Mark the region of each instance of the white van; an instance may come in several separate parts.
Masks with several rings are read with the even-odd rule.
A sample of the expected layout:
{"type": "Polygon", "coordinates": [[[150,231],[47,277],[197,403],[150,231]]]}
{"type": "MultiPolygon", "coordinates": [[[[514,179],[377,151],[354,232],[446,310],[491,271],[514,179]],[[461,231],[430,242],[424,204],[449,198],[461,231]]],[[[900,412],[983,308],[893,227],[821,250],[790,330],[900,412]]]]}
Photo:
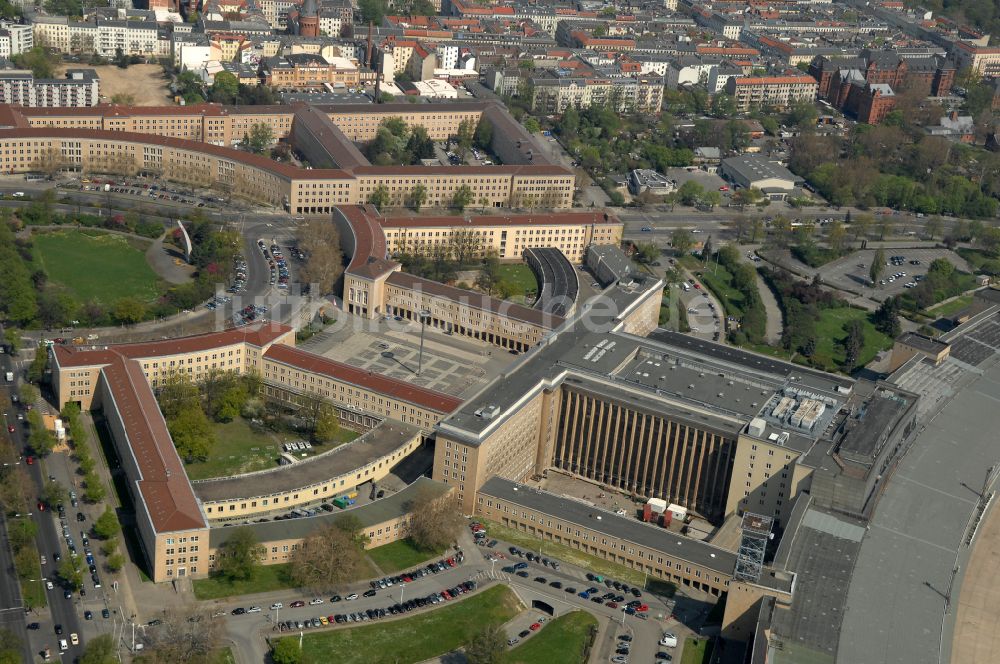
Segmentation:
{"type": "Polygon", "coordinates": [[[686,292],[690,291],[691,289],[690,285],[689,284],[685,282],[686,283],[682,283],[682,289],[686,292]]]}
{"type": "Polygon", "coordinates": [[[672,648],[677,646],[678,642],[676,635],[668,632],[665,632],[659,642],[660,646],[670,647],[672,648]]]}
{"type": "Polygon", "coordinates": [[[63,652],[68,650],[68,644],[66,639],[60,639],[59,642],[59,649],[63,652]]]}

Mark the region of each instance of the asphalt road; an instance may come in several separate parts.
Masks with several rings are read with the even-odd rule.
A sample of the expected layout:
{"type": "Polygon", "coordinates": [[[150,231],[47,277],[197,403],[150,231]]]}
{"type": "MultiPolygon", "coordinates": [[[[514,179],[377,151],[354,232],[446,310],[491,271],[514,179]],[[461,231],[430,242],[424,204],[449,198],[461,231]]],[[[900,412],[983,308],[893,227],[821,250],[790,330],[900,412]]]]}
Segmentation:
{"type": "MultiPolygon", "coordinates": [[[[55,582],[53,590],[47,592],[48,610],[51,620],[46,619],[44,610],[38,615],[29,615],[28,620],[41,623],[41,629],[31,634],[32,651],[37,653],[45,647],[51,648],[54,656],[58,651],[58,640],[65,637],[68,643],[70,633],[81,634],[81,621],[76,607],[81,598],[78,593],[70,600],[63,598],[63,588],[55,582]],[[55,624],[63,626],[63,637],[56,636],[54,629],[55,624]]],[[[47,564],[42,567],[43,578],[37,581],[43,584],[45,579],[55,579],[57,565],[52,555],[59,550],[64,555],[69,555],[61,540],[61,534],[57,532],[55,520],[49,512],[41,512],[35,507],[30,514],[38,528],[36,541],[40,555],[46,556],[47,564]]],[[[27,467],[35,493],[35,500],[41,493],[43,484],[47,479],[43,472],[42,464],[37,462],[27,467]]],[[[25,428],[19,425],[11,436],[16,447],[26,450],[25,428]]],[[[83,640],[78,647],[69,645],[69,650],[63,653],[64,661],[72,661],[83,652],[83,640]]],[[[16,386],[20,381],[19,371],[12,367],[10,356],[5,353],[2,357],[3,371],[14,370],[16,386]]],[[[2,405],[6,412],[16,412],[8,397],[2,405]]]]}

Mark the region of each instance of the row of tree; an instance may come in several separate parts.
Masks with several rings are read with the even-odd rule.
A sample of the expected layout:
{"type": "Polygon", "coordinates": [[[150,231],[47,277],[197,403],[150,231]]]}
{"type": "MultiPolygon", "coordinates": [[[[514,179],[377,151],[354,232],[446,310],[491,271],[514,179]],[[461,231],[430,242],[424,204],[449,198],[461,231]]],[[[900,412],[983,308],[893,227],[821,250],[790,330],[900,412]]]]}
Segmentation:
{"type": "MultiPolygon", "coordinates": [[[[364,559],[364,550],[369,541],[361,521],[349,511],[316,528],[300,545],[294,545],[290,563],[292,579],[298,587],[305,588],[316,594],[328,593],[358,579],[367,568],[364,559]]],[[[456,540],[461,526],[461,518],[453,502],[441,499],[431,491],[421,491],[404,507],[410,515],[406,534],[415,547],[432,555],[441,551],[456,540]]],[[[267,552],[249,527],[233,528],[225,542],[220,546],[213,574],[234,581],[253,581],[267,552]]]]}

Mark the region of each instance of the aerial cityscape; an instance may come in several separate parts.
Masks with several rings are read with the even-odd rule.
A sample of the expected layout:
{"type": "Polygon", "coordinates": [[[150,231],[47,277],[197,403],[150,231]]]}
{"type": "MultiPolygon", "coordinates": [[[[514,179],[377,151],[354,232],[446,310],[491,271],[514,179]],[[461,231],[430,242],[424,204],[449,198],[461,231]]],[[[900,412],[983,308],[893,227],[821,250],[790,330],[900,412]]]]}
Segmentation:
{"type": "Polygon", "coordinates": [[[994,664],[1000,660],[1000,517],[994,511],[1000,448],[1000,5],[982,0],[742,0],[0,0],[0,663],[172,664],[994,664]]]}

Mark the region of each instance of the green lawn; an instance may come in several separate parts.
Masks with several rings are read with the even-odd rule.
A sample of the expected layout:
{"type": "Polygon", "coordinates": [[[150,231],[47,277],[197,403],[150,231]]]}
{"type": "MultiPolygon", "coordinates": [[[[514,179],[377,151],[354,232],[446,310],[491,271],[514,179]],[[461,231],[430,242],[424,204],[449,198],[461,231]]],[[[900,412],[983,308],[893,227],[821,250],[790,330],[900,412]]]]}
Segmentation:
{"type": "Polygon", "coordinates": [[[367,554],[374,564],[386,574],[391,574],[399,571],[413,568],[433,558],[438,558],[444,552],[444,548],[436,551],[425,551],[417,548],[409,538],[367,550],[367,554]]]}
{"type": "Polygon", "coordinates": [[[692,638],[687,638],[684,643],[680,664],[702,664],[708,662],[712,652],[709,641],[704,639],[692,638]]]}
{"type": "Polygon", "coordinates": [[[33,240],[36,259],[52,281],[65,287],[82,302],[95,300],[108,304],[122,297],[133,296],[147,302],[155,298],[159,291],[159,279],[147,262],[144,248],[137,248],[140,241],[109,233],[91,236],[78,231],[61,231],[34,235],[33,240]]]}
{"type": "MultiPolygon", "coordinates": [[[[525,549],[537,552],[541,550],[542,556],[551,556],[586,569],[595,574],[607,576],[634,586],[642,587],[645,577],[644,573],[583,552],[565,545],[540,539],[531,535],[505,527],[496,522],[483,519],[483,522],[491,536],[510,542],[525,549]]],[[[665,596],[672,596],[675,588],[671,583],[659,581],[654,588],[652,583],[646,588],[665,596]]]]}
{"type": "Polygon", "coordinates": [[[33,544],[28,544],[34,554],[33,558],[24,558],[33,563],[24,570],[17,566],[18,556],[13,557],[20,583],[21,593],[25,606],[40,609],[44,609],[47,605],[47,598],[45,589],[42,580],[42,573],[38,551],[33,544]],[[34,582],[28,579],[35,579],[34,582]]]}
{"type": "Polygon", "coordinates": [[[210,661],[213,664],[236,664],[237,660],[233,654],[231,648],[227,646],[219,649],[214,652],[210,661]]]}
{"type": "Polygon", "coordinates": [[[868,311],[851,307],[840,307],[821,310],[816,326],[816,330],[818,342],[816,351],[811,359],[812,365],[834,370],[844,362],[844,350],[842,344],[847,335],[844,326],[849,320],[860,319],[864,327],[864,344],[858,359],[857,366],[863,366],[872,360],[878,351],[892,346],[892,339],[876,330],[870,321],[868,311]]]}
{"type": "MultiPolygon", "coordinates": [[[[418,616],[347,629],[307,633],[303,642],[303,653],[309,661],[343,664],[408,664],[425,660],[452,651],[466,643],[483,626],[490,623],[505,623],[518,613],[521,605],[512,591],[504,585],[498,585],[460,601],[448,603],[441,607],[418,616]]],[[[286,638],[299,639],[295,636],[286,638]]]]}
{"type": "Polygon", "coordinates": [[[597,628],[597,619],[587,612],[577,610],[563,615],[544,625],[541,631],[508,652],[503,660],[503,664],[583,664],[585,660],[585,649],[590,639],[591,630],[597,628]]]}
{"type": "MultiPolygon", "coordinates": [[[[192,580],[196,600],[210,600],[279,590],[292,589],[297,587],[290,575],[290,563],[266,565],[260,566],[253,580],[249,581],[232,581],[223,577],[212,576],[202,579],[192,580]]],[[[371,578],[376,575],[367,558],[362,557],[362,563],[360,571],[354,581],[371,578]]]]}
{"type": "Polygon", "coordinates": [[[213,577],[198,579],[192,581],[195,597],[199,600],[209,600],[225,598],[233,596],[287,589],[296,587],[290,576],[290,564],[277,564],[260,566],[254,578],[250,581],[242,581],[234,582],[222,577],[213,577]]]}
{"type": "Polygon", "coordinates": [[[700,279],[720,301],[727,315],[742,318],[745,312],[743,295],[731,286],[732,280],[732,274],[722,266],[713,265],[703,269],[700,279]]]}
{"type": "MultiPolygon", "coordinates": [[[[281,443],[293,440],[301,440],[301,436],[278,434],[265,429],[252,427],[247,420],[238,417],[231,422],[212,424],[216,434],[216,443],[206,461],[186,464],[186,470],[190,478],[194,480],[229,476],[277,467],[277,460],[282,452],[281,443]]],[[[320,453],[328,450],[335,446],[354,439],[361,435],[356,432],[345,428],[341,428],[335,441],[321,445],[314,445],[313,452],[320,453]]]]}
{"type": "Polygon", "coordinates": [[[943,304],[937,305],[927,309],[927,313],[937,318],[952,316],[970,305],[973,299],[973,295],[958,296],[954,301],[943,304]]]}
{"type": "Polygon", "coordinates": [[[528,265],[523,263],[510,263],[500,265],[499,271],[501,280],[511,283],[514,288],[514,295],[524,296],[525,292],[537,293],[538,287],[537,279],[528,265]]]}

